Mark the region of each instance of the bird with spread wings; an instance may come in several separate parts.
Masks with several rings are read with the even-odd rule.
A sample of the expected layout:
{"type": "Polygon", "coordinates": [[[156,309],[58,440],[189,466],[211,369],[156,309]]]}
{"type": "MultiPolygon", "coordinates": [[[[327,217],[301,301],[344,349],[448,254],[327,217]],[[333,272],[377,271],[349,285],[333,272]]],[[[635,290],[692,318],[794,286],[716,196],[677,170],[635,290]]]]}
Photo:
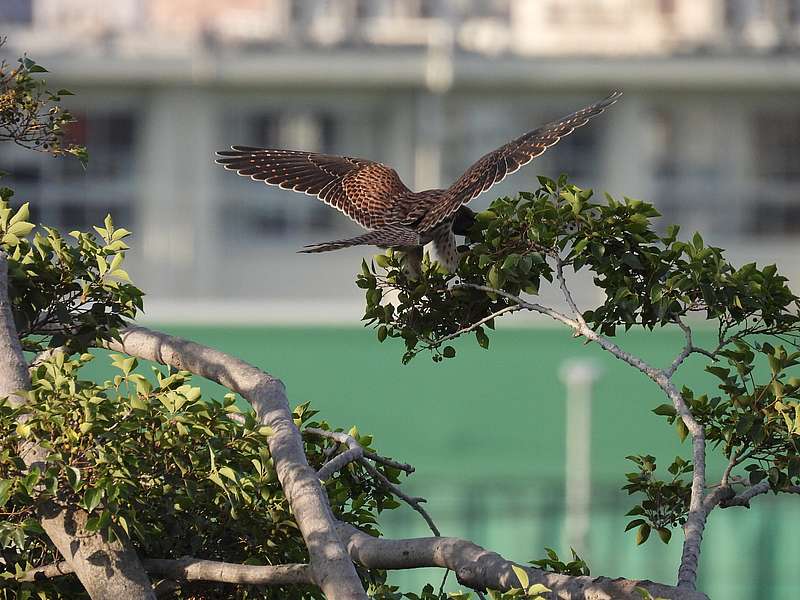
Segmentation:
{"type": "Polygon", "coordinates": [[[454,224],[472,214],[464,205],[543,153],[549,148],[616,102],[622,93],[615,90],[606,98],[521,136],[482,157],[470,167],[448,189],[436,189],[414,192],[404,185],[395,170],[384,164],[366,159],[289,150],[263,148],[237,145],[218,153],[217,163],[253,180],[314,196],[345,214],[368,231],[352,238],[319,243],[305,247],[301,252],[322,252],[360,245],[398,248],[421,258],[423,246],[432,241],[438,259],[448,270],[455,271],[459,261],[454,234],[454,224]]]}

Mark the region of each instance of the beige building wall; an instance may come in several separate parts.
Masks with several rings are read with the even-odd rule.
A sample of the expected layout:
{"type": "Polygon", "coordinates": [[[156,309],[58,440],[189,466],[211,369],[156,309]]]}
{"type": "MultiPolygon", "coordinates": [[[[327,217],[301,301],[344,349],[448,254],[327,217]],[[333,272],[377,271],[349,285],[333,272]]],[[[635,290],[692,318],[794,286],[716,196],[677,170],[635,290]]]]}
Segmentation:
{"type": "MultiPolygon", "coordinates": [[[[697,228],[740,261],[776,262],[800,285],[800,264],[795,260],[800,238],[800,56],[791,46],[792,14],[789,0],[758,3],[763,9],[735,13],[736,2],[675,0],[528,1],[514,0],[435,3],[393,1],[324,3],[311,0],[293,9],[286,0],[237,0],[225,4],[159,0],[120,0],[103,11],[103,3],[35,0],[32,21],[9,24],[8,56],[25,50],[52,70],[54,86],[74,89],[70,104],[89,124],[84,132],[93,157],[86,175],[58,162],[0,147],[0,165],[17,176],[20,199],[32,199],[46,221],[64,226],[92,219],[109,208],[135,233],[129,271],[147,292],[150,316],[162,320],[358,321],[363,301],[352,280],[361,256],[371,256],[371,247],[319,255],[296,254],[301,245],[350,235],[357,229],[345,217],[307,196],[278,190],[237,177],[212,164],[214,151],[236,142],[368,156],[394,166],[406,184],[417,189],[448,184],[475,159],[511,138],[622,87],[626,94],[616,106],[475,202],[479,208],[496,196],[536,187],[536,175],[570,172],[577,184],[655,202],[667,222],[680,222],[688,236],[697,228]],[[751,43],[743,31],[766,23],[782,34],[785,46],[779,53],[751,43]],[[394,23],[395,37],[382,34],[394,23]]],[[[584,305],[597,301],[597,292],[585,281],[580,296],[584,305]]]]}

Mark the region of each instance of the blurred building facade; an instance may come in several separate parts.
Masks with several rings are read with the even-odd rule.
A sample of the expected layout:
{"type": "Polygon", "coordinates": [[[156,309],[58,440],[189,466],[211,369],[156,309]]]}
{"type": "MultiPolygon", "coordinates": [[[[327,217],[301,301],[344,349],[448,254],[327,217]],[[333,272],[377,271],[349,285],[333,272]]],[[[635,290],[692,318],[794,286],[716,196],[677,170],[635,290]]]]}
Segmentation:
{"type": "Polygon", "coordinates": [[[213,165],[213,152],[234,143],[313,150],[369,157],[392,165],[412,189],[445,186],[477,158],[513,137],[621,87],[626,95],[613,109],[477,200],[480,207],[499,195],[536,187],[536,175],[568,172],[576,184],[653,201],[668,222],[699,230],[742,261],[778,262],[799,285],[800,267],[794,259],[800,236],[800,0],[229,0],[224,3],[182,0],[5,0],[0,5],[0,32],[9,39],[1,51],[10,61],[24,51],[51,70],[53,87],[68,87],[78,94],[68,100],[78,119],[71,136],[90,147],[90,167],[85,173],[77,163],[0,147],[0,168],[8,172],[21,200],[30,200],[44,222],[71,229],[100,221],[109,209],[119,223],[136,232],[130,270],[149,296],[153,317],[173,319],[205,313],[211,318],[357,320],[361,295],[351,281],[364,248],[323,255],[296,255],[300,245],[349,235],[356,229],[342,215],[310,198],[251,182],[213,165]],[[219,300],[234,308],[221,314],[219,300]]]}

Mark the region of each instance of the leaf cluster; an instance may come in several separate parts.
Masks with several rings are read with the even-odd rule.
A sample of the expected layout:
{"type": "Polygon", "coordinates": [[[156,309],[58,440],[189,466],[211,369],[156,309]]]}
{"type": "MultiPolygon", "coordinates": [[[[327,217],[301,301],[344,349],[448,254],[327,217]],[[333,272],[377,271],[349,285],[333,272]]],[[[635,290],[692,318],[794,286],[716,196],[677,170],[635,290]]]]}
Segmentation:
{"type": "MultiPolygon", "coordinates": [[[[766,478],[775,492],[800,482],[800,378],[796,376],[800,357],[795,338],[780,336],[796,349],[790,353],[783,344],[775,346],[765,341],[737,339],[718,352],[718,360],[704,368],[720,381],[718,388],[724,395],[709,398],[707,394],[697,395],[690,389],[683,387],[682,394],[687,405],[706,431],[706,439],[711,445],[721,448],[725,456],[739,464],[746,463],[745,469],[748,474],[748,483],[755,484],[766,478]]],[[[680,434],[685,438],[685,431],[671,406],[663,405],[654,411],[678,426],[680,434]]]]}
{"type": "Polygon", "coordinates": [[[95,227],[96,234],[73,231],[66,240],[56,229],[44,226],[38,228],[29,221],[29,210],[27,202],[14,211],[9,201],[12,192],[6,188],[0,191],[0,250],[8,255],[9,289],[15,323],[24,347],[28,350],[40,350],[46,346],[53,347],[66,346],[73,351],[81,352],[97,341],[112,339],[128,318],[133,319],[142,307],[142,292],[132,284],[123,264],[128,245],[123,241],[131,234],[127,229],[115,227],[110,216],[106,217],[104,227],[95,227]]]}
{"type": "Polygon", "coordinates": [[[668,467],[668,471],[672,476],[672,480],[662,480],[656,477],[656,458],[650,455],[625,457],[637,466],[637,471],[626,474],[627,484],[622,488],[630,494],[638,493],[644,495],[644,500],[632,508],[626,515],[636,517],[627,524],[625,531],[636,529],[636,544],[640,545],[647,541],[652,530],[655,530],[662,542],[669,543],[671,536],[671,528],[682,525],[686,522],[692,485],[681,477],[692,472],[692,464],[680,457],[676,457],[672,464],[668,467]]]}
{"type": "Polygon", "coordinates": [[[586,562],[571,548],[572,561],[566,562],[561,560],[555,550],[545,547],[546,557],[542,559],[530,561],[530,564],[540,569],[557,573],[575,576],[586,576],[590,575],[590,570],[586,562]]]}
{"type": "MultiPolygon", "coordinates": [[[[13,408],[6,402],[0,403],[0,425],[7,433],[0,444],[0,544],[5,562],[0,577],[12,582],[17,573],[58,558],[35,518],[35,505],[44,500],[85,509],[91,515],[86,528],[113,537],[124,531],[142,556],[164,558],[194,557],[250,564],[278,564],[308,561],[306,548],[277,477],[267,442],[271,431],[257,422],[251,410],[240,410],[232,393],[221,402],[203,398],[188,372],[163,372],[155,367],[149,376],[141,372],[134,357],[111,355],[117,375],[99,384],[80,378],[80,370],[94,355],[69,357],[59,352],[32,370],[32,388],[23,407],[13,408]],[[33,442],[47,450],[46,468],[27,470],[20,455],[33,442]]],[[[326,483],[332,510],[341,519],[377,536],[376,513],[398,506],[388,494],[355,468],[347,469],[326,483]]],[[[295,588],[264,590],[251,589],[244,597],[293,598],[306,594],[317,598],[317,590],[295,588]]],[[[310,436],[305,448],[310,464],[317,469],[327,460],[325,444],[310,436]]],[[[315,414],[306,403],[294,409],[296,425],[328,428],[328,424],[311,421],[315,414]]],[[[65,592],[74,582],[60,578],[47,584],[54,593],[65,592]]],[[[377,466],[384,475],[397,482],[399,470],[377,466]]],[[[219,586],[200,584],[183,590],[212,590],[219,586]]],[[[353,432],[367,448],[372,438],[353,432]]],[[[381,572],[363,574],[370,580],[384,578],[381,572]]]]}
{"type": "MultiPolygon", "coordinates": [[[[85,166],[88,160],[88,156],[84,147],[69,143],[66,138],[67,128],[74,120],[71,114],[61,106],[62,96],[73,95],[69,90],[61,89],[55,92],[49,90],[44,80],[37,78],[40,74],[48,71],[26,55],[17,60],[17,65],[13,67],[4,61],[0,62],[0,141],[11,141],[23,147],[47,152],[53,155],[73,155],[85,166]]],[[[6,40],[1,39],[0,47],[6,40]]]]}

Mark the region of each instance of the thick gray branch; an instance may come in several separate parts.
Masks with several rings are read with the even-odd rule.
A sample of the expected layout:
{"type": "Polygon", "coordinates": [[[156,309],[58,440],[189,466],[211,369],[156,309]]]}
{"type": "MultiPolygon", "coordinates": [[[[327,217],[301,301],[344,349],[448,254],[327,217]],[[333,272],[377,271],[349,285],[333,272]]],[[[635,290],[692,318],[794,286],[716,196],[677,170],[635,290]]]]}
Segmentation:
{"type": "Polygon", "coordinates": [[[138,327],[131,327],[121,332],[121,341],[108,342],[107,348],[187,371],[216,382],[239,394],[252,405],[261,422],[270,427],[273,433],[268,439],[269,448],[281,483],[308,549],[316,581],[329,600],[345,599],[350,600],[367,598],[353,565],[336,533],[327,498],[315,471],[308,465],[300,433],[294,423],[282,383],[268,374],[241,360],[214,349],[179,338],[138,327]]]}
{"type": "MultiPolygon", "coordinates": [[[[512,565],[521,566],[466,540],[456,538],[434,537],[396,540],[375,538],[346,523],[337,522],[337,532],[353,561],[369,569],[401,570],[430,567],[439,567],[454,570],[461,584],[477,590],[494,589],[503,591],[519,586],[519,582],[512,569],[512,565]]],[[[642,600],[636,588],[646,589],[652,596],[672,600],[707,600],[707,596],[696,591],[678,588],[647,581],[584,576],[578,577],[547,572],[525,566],[531,584],[541,583],[551,589],[553,597],[568,600],[642,600]]],[[[311,582],[311,571],[307,565],[285,565],[266,567],[221,563],[190,558],[178,560],[147,559],[143,561],[148,572],[180,580],[199,580],[272,585],[311,582]]],[[[28,572],[25,580],[32,580],[39,571],[43,576],[54,577],[70,572],[68,564],[61,563],[28,572]]]]}
{"type": "MultiPolygon", "coordinates": [[[[514,563],[469,541],[455,538],[437,537],[397,540],[376,538],[362,532],[348,524],[339,523],[338,530],[353,560],[367,568],[393,570],[433,567],[440,567],[453,570],[461,584],[471,588],[482,590],[487,589],[506,590],[521,586],[512,569],[514,563]]],[[[531,584],[542,583],[553,591],[552,597],[567,600],[641,600],[641,595],[636,592],[636,588],[640,587],[650,592],[653,597],[671,600],[707,600],[707,595],[688,589],[683,589],[645,581],[586,576],[580,577],[551,573],[525,566],[531,584]]]]}
{"type": "MultiPolygon", "coordinates": [[[[736,506],[750,507],[750,502],[754,497],[768,493],[771,489],[768,480],[763,480],[736,494],[731,491],[726,497],[723,496],[719,503],[720,507],[725,508],[736,506]]],[[[778,491],[782,493],[800,494],[800,486],[789,486],[778,491]]]]}
{"type": "MultiPolygon", "coordinates": [[[[78,509],[65,509],[52,502],[42,502],[37,507],[42,526],[50,539],[74,569],[83,586],[93,599],[156,599],[151,584],[130,544],[119,541],[110,542],[105,535],[86,531],[85,526],[89,514],[78,509]]],[[[30,388],[30,379],[15,327],[8,293],[7,262],[5,254],[0,251],[0,398],[7,396],[14,405],[25,404],[25,399],[16,393],[30,388]]],[[[47,452],[35,444],[21,449],[24,460],[29,467],[44,460],[47,452]]],[[[125,539],[124,533],[120,532],[120,538],[125,539]]]]}
{"type": "MultiPolygon", "coordinates": [[[[148,573],[180,581],[205,581],[247,585],[275,585],[314,584],[313,574],[310,565],[302,564],[292,564],[273,566],[257,566],[206,560],[189,557],[178,559],[143,559],[142,564],[148,573]]],[[[40,578],[53,578],[74,572],[68,562],[64,561],[30,570],[20,577],[20,581],[35,581],[40,578]]]]}

